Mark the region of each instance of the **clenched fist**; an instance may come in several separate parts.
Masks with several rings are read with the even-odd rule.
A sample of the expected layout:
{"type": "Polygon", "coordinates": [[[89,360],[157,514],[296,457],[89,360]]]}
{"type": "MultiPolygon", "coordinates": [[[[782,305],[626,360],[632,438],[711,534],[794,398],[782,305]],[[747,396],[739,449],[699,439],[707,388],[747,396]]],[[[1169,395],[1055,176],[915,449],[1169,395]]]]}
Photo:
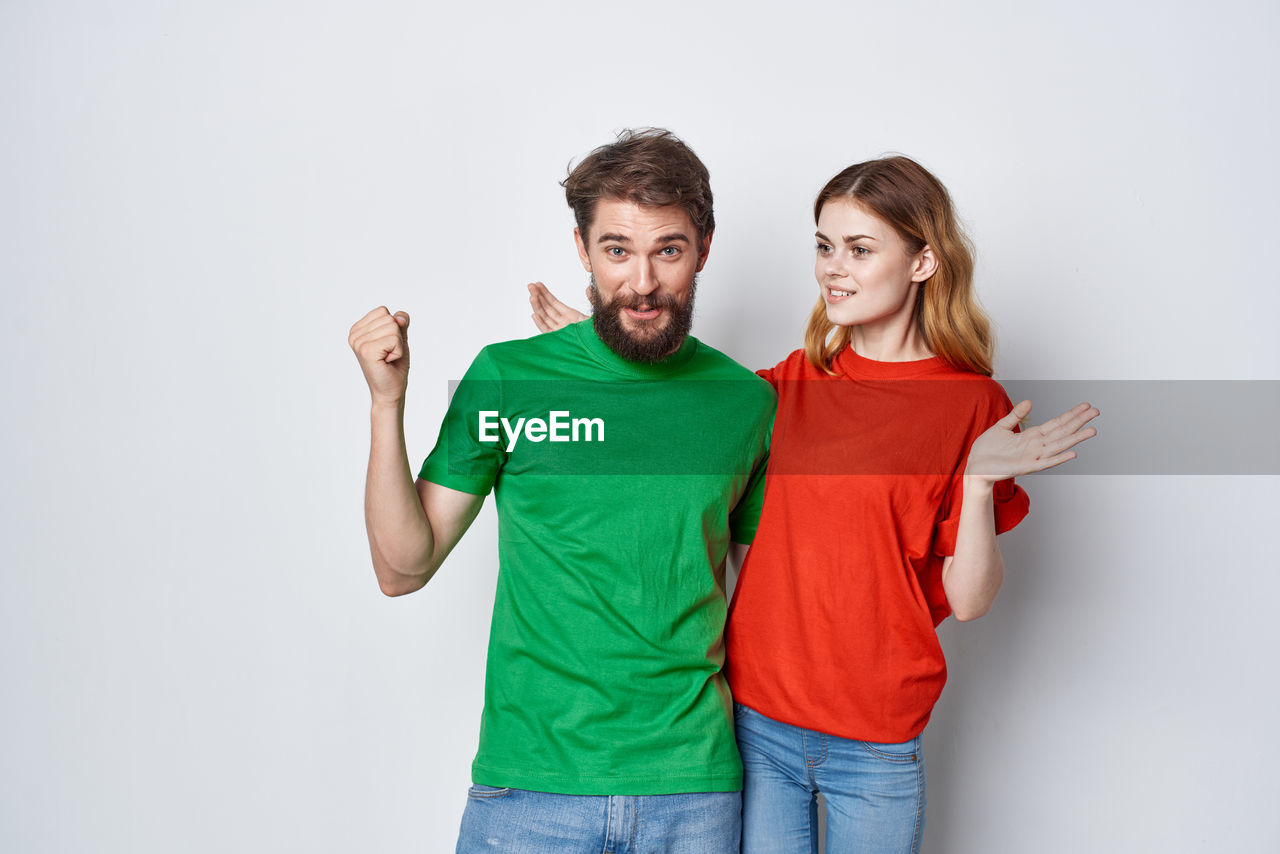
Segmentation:
{"type": "Polygon", "coordinates": [[[363,317],[351,328],[348,341],[356,356],[369,387],[374,404],[399,404],[404,398],[410,361],[407,339],[407,331],[410,320],[408,314],[402,311],[393,314],[384,306],[380,306],[363,317]]]}

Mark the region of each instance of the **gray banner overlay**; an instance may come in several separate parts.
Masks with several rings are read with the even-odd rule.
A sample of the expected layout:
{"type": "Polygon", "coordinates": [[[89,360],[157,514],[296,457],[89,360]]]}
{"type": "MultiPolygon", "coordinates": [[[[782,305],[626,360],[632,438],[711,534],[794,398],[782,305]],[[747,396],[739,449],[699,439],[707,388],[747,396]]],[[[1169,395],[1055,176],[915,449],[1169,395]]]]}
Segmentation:
{"type": "MultiPolygon", "coordinates": [[[[1029,398],[1035,407],[1027,423],[1034,426],[1085,400],[1101,410],[1101,416],[1092,422],[1099,434],[1076,448],[1079,458],[1042,474],[1091,475],[1280,475],[1280,380],[999,380],[1014,402],[1029,398]]],[[[523,409],[547,411],[559,409],[582,411],[573,401],[583,390],[556,383],[514,382],[505,398],[523,400],[523,409]]],[[[820,459],[791,473],[826,474],[911,474],[936,473],[907,463],[899,471],[870,471],[857,463],[856,453],[847,460],[820,459]]],[[[682,474],[680,460],[667,458],[658,463],[653,473],[682,474]]],[[[624,405],[647,406],[646,394],[621,387],[616,392],[629,398],[624,405]]],[[[825,383],[817,396],[845,398],[845,383],[825,383]]],[[[735,395],[718,393],[712,383],[705,383],[699,393],[728,401],[735,395]]],[[[569,463],[569,468],[583,474],[608,473],[589,464],[569,463]]],[[[655,411],[654,426],[673,423],[655,411]]],[[[848,399],[857,400],[857,382],[849,384],[848,399]]],[[[609,441],[628,441],[628,437],[610,432],[609,441]]],[[[896,380],[897,384],[940,382],[925,380],[896,380]]],[[[451,398],[460,382],[451,380],[448,391],[451,398]]],[[[726,404],[725,417],[732,417],[732,407],[726,404]]]]}
{"type": "Polygon", "coordinates": [[[1034,425],[1081,401],[1088,401],[1103,413],[1093,422],[1099,434],[1078,448],[1078,459],[1047,473],[1067,474],[1198,475],[1280,475],[1280,381],[1208,380],[1119,381],[1115,380],[1026,381],[1000,380],[1014,402],[1029,398],[1035,406],[1029,421],[1034,425]]]}

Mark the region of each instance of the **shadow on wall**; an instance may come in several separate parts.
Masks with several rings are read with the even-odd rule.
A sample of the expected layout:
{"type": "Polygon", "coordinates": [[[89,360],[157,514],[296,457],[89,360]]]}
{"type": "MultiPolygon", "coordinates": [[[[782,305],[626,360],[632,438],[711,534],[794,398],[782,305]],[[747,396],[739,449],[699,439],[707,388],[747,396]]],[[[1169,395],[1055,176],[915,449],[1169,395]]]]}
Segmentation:
{"type": "MultiPolygon", "coordinates": [[[[989,847],[1014,843],[1015,829],[1001,812],[1010,787],[1035,786],[1038,771],[1027,766],[1032,760],[1025,742],[1058,725],[1056,721],[1033,722],[1025,718],[1041,706],[1033,698],[1062,671],[1054,662],[1063,633],[1056,621],[1070,621],[1078,599],[1103,594],[1079,589],[1087,574],[1062,572],[1064,564],[1053,558],[1053,550],[1064,546],[1051,534],[1035,533],[1034,527],[1001,536],[1001,547],[1007,569],[1004,585],[993,609],[981,619],[964,625],[948,618],[938,629],[948,662],[948,681],[924,736],[927,782],[927,821],[922,852],[1009,850],[989,847]]],[[[1048,518],[1065,511],[1046,493],[1038,508],[1033,484],[1033,512],[1048,518]]]]}

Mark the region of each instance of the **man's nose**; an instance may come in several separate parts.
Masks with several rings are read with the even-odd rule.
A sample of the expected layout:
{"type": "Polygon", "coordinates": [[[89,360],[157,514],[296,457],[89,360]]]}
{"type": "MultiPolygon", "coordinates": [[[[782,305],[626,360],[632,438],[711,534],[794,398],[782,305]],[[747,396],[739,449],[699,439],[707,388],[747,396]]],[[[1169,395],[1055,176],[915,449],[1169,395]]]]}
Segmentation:
{"type": "Polygon", "coordinates": [[[652,293],[657,289],[658,285],[656,274],[653,263],[647,259],[641,259],[631,283],[632,290],[642,296],[652,293]]]}

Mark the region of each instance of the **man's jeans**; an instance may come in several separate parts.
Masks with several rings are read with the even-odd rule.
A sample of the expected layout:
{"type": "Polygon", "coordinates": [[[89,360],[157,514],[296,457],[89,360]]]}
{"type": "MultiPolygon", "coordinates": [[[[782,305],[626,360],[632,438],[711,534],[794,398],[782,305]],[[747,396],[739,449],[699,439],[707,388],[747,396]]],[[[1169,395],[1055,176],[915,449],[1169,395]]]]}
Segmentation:
{"type": "Polygon", "coordinates": [[[741,800],[739,792],[630,796],[575,796],[475,785],[470,790],[457,847],[458,854],[577,854],[600,854],[605,851],[615,854],[739,854],[741,800]]]}
{"type": "Polygon", "coordinates": [[[826,851],[844,854],[914,854],[919,851],[924,826],[925,776],[920,736],[900,744],[883,744],[846,739],[777,722],[741,704],[735,704],[735,727],[744,770],[742,854],[815,854],[818,850],[817,793],[822,792],[827,804],[826,851]]]}

